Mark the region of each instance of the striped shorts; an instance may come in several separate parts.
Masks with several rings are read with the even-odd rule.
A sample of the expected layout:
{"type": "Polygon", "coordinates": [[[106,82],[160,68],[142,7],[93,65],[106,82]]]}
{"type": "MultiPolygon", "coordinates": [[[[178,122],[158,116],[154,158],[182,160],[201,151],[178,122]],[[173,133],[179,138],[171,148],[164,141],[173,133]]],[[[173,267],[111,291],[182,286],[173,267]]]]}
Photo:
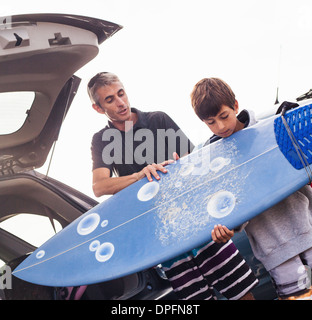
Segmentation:
{"type": "Polygon", "coordinates": [[[227,243],[218,244],[213,241],[167,262],[162,264],[163,269],[172,287],[179,299],[184,300],[194,299],[195,300],[216,300],[215,289],[227,299],[236,300],[242,297],[258,284],[258,280],[242,257],[232,241],[230,239],[227,243]]]}

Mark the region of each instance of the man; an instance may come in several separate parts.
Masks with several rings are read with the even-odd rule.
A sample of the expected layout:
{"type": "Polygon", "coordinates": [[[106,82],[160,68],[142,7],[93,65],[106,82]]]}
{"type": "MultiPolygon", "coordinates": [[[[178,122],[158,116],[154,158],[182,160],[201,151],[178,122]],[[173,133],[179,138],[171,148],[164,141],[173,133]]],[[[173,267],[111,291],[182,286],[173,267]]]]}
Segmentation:
{"type": "Polygon", "coordinates": [[[192,151],[193,145],[172,119],[165,112],[143,112],[131,107],[124,86],[116,75],[107,72],[97,73],[88,83],[88,93],[92,102],[92,106],[99,114],[106,115],[108,119],[108,125],[93,136],[91,149],[93,162],[93,191],[96,196],[114,194],[146,176],[150,180],[161,179],[156,171],[167,172],[165,166],[174,161],[169,159],[175,151],[182,156],[192,151]]]}

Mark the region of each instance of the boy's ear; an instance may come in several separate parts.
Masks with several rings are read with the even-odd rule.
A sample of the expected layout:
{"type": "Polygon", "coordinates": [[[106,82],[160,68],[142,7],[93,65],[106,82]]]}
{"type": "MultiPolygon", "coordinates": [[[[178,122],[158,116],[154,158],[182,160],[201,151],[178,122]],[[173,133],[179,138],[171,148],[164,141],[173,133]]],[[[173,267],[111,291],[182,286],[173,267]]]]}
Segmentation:
{"type": "Polygon", "coordinates": [[[101,114],[105,114],[105,111],[97,104],[92,104],[93,109],[99,113],[101,114]]]}
{"type": "Polygon", "coordinates": [[[236,113],[237,114],[239,109],[239,105],[237,100],[235,100],[234,109],[234,110],[236,113]]]}

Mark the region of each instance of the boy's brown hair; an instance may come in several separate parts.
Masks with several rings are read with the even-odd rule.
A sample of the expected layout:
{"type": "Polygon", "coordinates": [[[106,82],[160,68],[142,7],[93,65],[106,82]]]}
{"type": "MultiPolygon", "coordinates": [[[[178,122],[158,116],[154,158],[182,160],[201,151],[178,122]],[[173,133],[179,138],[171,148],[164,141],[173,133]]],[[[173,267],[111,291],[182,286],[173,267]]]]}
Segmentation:
{"type": "Polygon", "coordinates": [[[218,78],[204,78],[195,85],[191,94],[191,103],[194,110],[198,117],[202,120],[204,120],[210,117],[213,117],[217,115],[223,105],[225,105],[233,109],[234,109],[235,99],[235,95],[229,85],[222,80],[218,78]]]}

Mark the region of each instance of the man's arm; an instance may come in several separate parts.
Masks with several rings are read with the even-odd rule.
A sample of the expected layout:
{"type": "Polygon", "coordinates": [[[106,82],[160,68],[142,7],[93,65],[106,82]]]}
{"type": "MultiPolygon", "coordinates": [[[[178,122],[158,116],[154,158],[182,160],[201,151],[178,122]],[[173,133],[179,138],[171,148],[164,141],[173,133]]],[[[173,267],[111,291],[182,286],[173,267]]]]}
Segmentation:
{"type": "Polygon", "coordinates": [[[137,177],[135,173],[131,175],[120,177],[110,177],[110,170],[107,168],[98,168],[93,171],[93,180],[92,185],[93,191],[96,197],[99,197],[103,195],[109,195],[114,194],[131,184],[137,181],[137,177]]]}
{"type": "Polygon", "coordinates": [[[110,170],[107,168],[98,168],[93,170],[93,183],[92,185],[95,196],[99,197],[103,195],[109,195],[114,194],[125,188],[135,182],[142,179],[146,176],[149,181],[153,181],[154,176],[158,181],[160,178],[157,172],[158,170],[164,173],[168,172],[165,166],[169,164],[175,162],[172,160],[167,160],[160,164],[152,164],[145,167],[140,172],[134,173],[130,175],[119,177],[110,177],[110,170]]]}

